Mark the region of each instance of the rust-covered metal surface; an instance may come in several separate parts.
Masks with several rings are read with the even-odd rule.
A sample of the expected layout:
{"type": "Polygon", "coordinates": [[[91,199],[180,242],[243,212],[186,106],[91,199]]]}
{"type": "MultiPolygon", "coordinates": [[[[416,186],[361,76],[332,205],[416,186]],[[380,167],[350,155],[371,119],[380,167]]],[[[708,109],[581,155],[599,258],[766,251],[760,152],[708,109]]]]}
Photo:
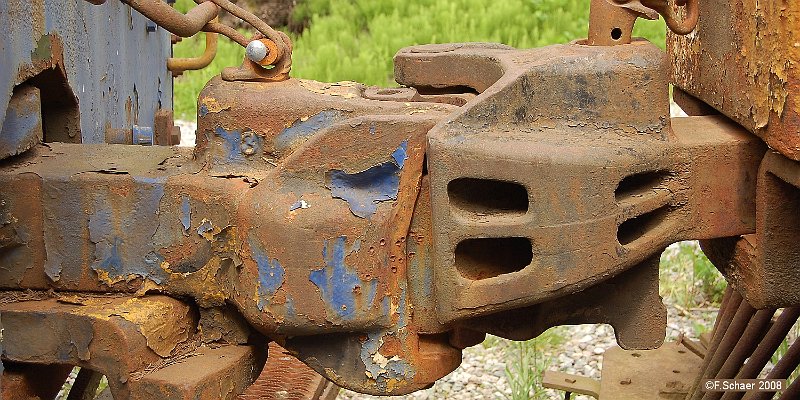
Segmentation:
{"type": "Polygon", "coordinates": [[[8,104],[7,115],[0,129],[0,159],[20,154],[38,144],[43,140],[43,128],[41,108],[41,97],[38,87],[23,85],[16,88],[8,104]]]}
{"type": "Polygon", "coordinates": [[[798,261],[800,261],[800,249],[797,245],[800,234],[800,163],[789,159],[774,151],[769,151],[764,158],[759,169],[756,203],[756,229],[754,234],[735,237],[703,241],[703,249],[732,285],[737,288],[749,303],[758,308],[773,307],[786,307],[800,304],[800,287],[798,287],[798,261]]]}
{"type": "Polygon", "coordinates": [[[694,353],[695,349],[706,350],[699,344],[682,338],[677,342],[666,343],[658,349],[648,350],[627,351],[617,347],[608,348],[603,357],[602,382],[589,378],[551,370],[544,372],[542,383],[544,387],[560,390],[567,393],[584,394],[599,399],[637,400],[644,399],[667,399],[678,400],[685,399],[690,392],[694,380],[700,373],[703,360],[702,356],[694,353]]]}
{"type": "MultiPolygon", "coordinates": [[[[521,51],[479,45],[421,46],[403,50],[396,57],[401,84],[425,86],[450,65],[485,64],[479,71],[503,71],[496,83],[428,133],[428,163],[431,179],[437,313],[440,322],[462,322],[466,328],[475,322],[470,318],[494,314],[481,329],[522,340],[561,323],[608,322],[615,326],[621,346],[631,348],[655,348],[663,341],[664,313],[655,289],[647,286],[653,277],[640,280],[642,286],[627,287],[640,302],[604,295],[581,306],[563,307],[567,295],[576,295],[633,268],[650,268],[648,259],[672,242],[692,238],[729,236],[754,230],[755,175],[765,148],[756,139],[721,117],[700,117],[669,121],[665,63],[659,51],[648,43],[639,41],[626,46],[598,47],[576,44],[521,51]],[[607,300],[610,315],[582,313],[583,307],[595,307],[607,300]],[[732,164],[723,177],[711,166],[724,160],[732,164]],[[548,312],[547,301],[556,299],[554,312],[548,312]],[[524,322],[518,322],[525,311],[530,314],[524,322]],[[631,310],[618,304],[636,304],[631,310]],[[584,317],[570,319],[571,312],[584,317]]],[[[451,75],[448,83],[482,89],[492,76],[481,82],[451,75]]]]}
{"type": "Polygon", "coordinates": [[[772,148],[793,160],[800,160],[800,46],[800,3],[792,0],[763,1],[751,0],[706,0],[699,2],[700,15],[697,30],[686,36],[668,35],[667,48],[671,61],[671,80],[675,85],[712,106],[760,137],[772,148]]]}
{"type": "Polygon", "coordinates": [[[339,388],[294,357],[273,341],[269,346],[270,356],[260,376],[244,393],[239,396],[238,400],[334,400],[339,392],[339,388]]]}
{"type": "MultiPolygon", "coordinates": [[[[10,41],[3,44],[3,83],[7,90],[0,127],[0,307],[3,396],[51,396],[69,369],[44,365],[77,365],[87,370],[80,382],[107,375],[114,398],[228,398],[283,395],[279,374],[294,376],[286,396],[326,398],[338,386],[368,394],[401,395],[427,387],[459,366],[463,348],[480,343],[487,333],[521,341],[536,337],[551,326],[605,322],[613,326],[620,349],[610,351],[604,383],[585,382],[585,392],[609,398],[698,396],[697,382],[704,377],[752,374],[796,313],[790,307],[768,328],[775,308],[797,306],[799,164],[793,152],[797,129],[794,98],[796,47],[782,48],[797,31],[784,24],[797,18],[794,4],[768,10],[756,7],[755,19],[768,24],[752,41],[749,15],[712,2],[680,1],[678,14],[668,1],[593,1],[588,39],[523,51],[499,44],[473,43],[412,46],[395,55],[395,75],[402,88],[374,88],[351,82],[326,83],[289,77],[292,43],[287,37],[226,0],[205,1],[183,16],[156,0],[126,2],[180,35],[217,31],[248,47],[241,65],[213,78],[199,95],[195,148],[129,145],[176,143],[169,102],[170,94],[162,43],[136,32],[143,18],[119,2],[74,3],[16,2],[0,5],[0,13],[32,17],[32,27],[15,27],[10,41]],[[672,242],[698,239],[732,284],[708,348],[688,340],[662,347],[667,316],[658,288],[658,255],[672,242]],[[672,38],[669,56],[647,41],[630,38],[634,20],[660,14],[685,38],[672,38]],[[122,24],[95,51],[83,55],[85,39],[68,22],[92,17],[122,24]],[[130,52],[109,60],[112,40],[147,47],[148,65],[128,74],[130,52]],[[259,33],[249,39],[211,20],[223,8],[248,21],[259,33]],[[669,80],[679,85],[676,97],[694,117],[669,118],[669,80]],[[646,363],[660,385],[646,385],[630,373],[646,363]],[[679,379],[658,371],[680,363],[679,379]],[[740,90],[717,86],[729,74],[740,90]],[[778,53],[754,59],[751,52],[776,48],[778,53]],[[625,351],[652,351],[641,360],[625,351]],[[130,99],[128,87],[148,98],[130,99]],[[152,125],[137,123],[152,111],[152,125]],[[719,59],[735,68],[713,67],[719,59]],[[750,345],[763,338],[762,351],[750,345]]],[[[795,357],[788,357],[775,374],[791,369],[795,357]]]]}
{"type": "Polygon", "coordinates": [[[3,361],[7,368],[3,376],[4,386],[8,381],[9,370],[19,371],[11,381],[12,387],[3,386],[3,396],[27,395],[12,389],[18,385],[36,390],[52,386],[58,389],[66,376],[31,368],[26,365],[74,365],[101,373],[107,377],[109,387],[115,399],[191,398],[196,399],[232,399],[254,381],[261,369],[266,352],[264,346],[228,343],[216,341],[214,346],[198,345],[201,333],[197,331],[198,311],[190,305],[168,297],[160,296],[135,297],[61,294],[38,292],[5,292],[0,303],[0,316],[3,322],[3,361]]]}
{"type": "Polygon", "coordinates": [[[603,356],[602,380],[597,398],[604,399],[634,400],[639,399],[683,399],[689,392],[693,380],[699,371],[702,358],[693,353],[681,343],[666,343],[657,350],[625,351],[617,347],[609,348],[603,356]]]}
{"type": "MultiPolygon", "coordinates": [[[[211,107],[207,118],[201,120],[195,155],[168,148],[146,148],[118,145],[52,145],[32,150],[12,168],[4,187],[15,187],[14,191],[3,191],[4,213],[15,220],[5,227],[10,237],[2,257],[8,269],[3,287],[101,292],[159,292],[192,297],[202,309],[232,303],[254,328],[273,337],[361,331],[345,336],[355,344],[346,355],[368,363],[360,373],[346,376],[359,381],[341,383],[377,393],[409,391],[426,385],[457,367],[460,351],[441,342],[428,343],[412,324],[404,247],[422,176],[425,132],[454,105],[386,102],[329,94],[307,82],[289,81],[282,84],[242,84],[230,91],[216,89],[230,84],[215,80],[201,96],[201,111],[211,107]],[[246,90],[274,90],[287,109],[275,109],[287,122],[266,114],[274,122],[243,135],[248,122],[224,106],[227,98],[246,90]],[[308,114],[288,114],[292,104],[318,104],[319,111],[309,107],[308,114]],[[33,240],[37,225],[51,234],[33,240]],[[359,149],[340,147],[343,140],[359,149]]],[[[321,373],[340,366],[318,364],[321,373]]],[[[269,99],[273,96],[247,96],[253,99],[269,99]]]]}
{"type": "Polygon", "coordinates": [[[197,147],[191,150],[107,145],[49,144],[31,150],[1,171],[3,208],[8,221],[0,283],[4,288],[133,293],[157,292],[192,298],[202,310],[230,304],[257,332],[282,342],[295,356],[338,385],[372,394],[401,394],[425,387],[458,366],[461,347],[477,341],[486,332],[523,340],[561,323],[607,322],[615,326],[620,344],[627,348],[655,348],[663,341],[665,316],[658,294],[655,256],[669,243],[681,239],[722,237],[752,232],[756,174],[764,149],[756,138],[720,117],[698,117],[671,122],[667,116],[666,71],[661,52],[643,41],[611,48],[574,44],[527,51],[477,44],[409,48],[397,54],[400,81],[417,88],[410,102],[351,83],[327,84],[296,79],[270,83],[211,81],[200,95],[197,147]],[[437,71],[418,67],[457,64],[463,58],[495,67],[496,76],[454,76],[438,93],[429,89],[437,71]],[[546,95],[546,90],[565,75],[574,86],[546,95]],[[722,159],[735,165],[724,174],[708,173],[722,159]],[[541,190],[547,180],[571,190],[541,190]]]}

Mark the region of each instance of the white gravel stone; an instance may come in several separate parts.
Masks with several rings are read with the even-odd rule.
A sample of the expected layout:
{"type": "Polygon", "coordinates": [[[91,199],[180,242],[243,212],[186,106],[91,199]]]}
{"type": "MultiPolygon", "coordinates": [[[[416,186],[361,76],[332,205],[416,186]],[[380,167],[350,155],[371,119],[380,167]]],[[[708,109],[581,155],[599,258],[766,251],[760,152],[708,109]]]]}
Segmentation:
{"type": "Polygon", "coordinates": [[[578,343],[582,343],[583,344],[592,342],[594,339],[595,338],[591,335],[587,334],[588,335],[585,335],[579,339],[578,343]]]}
{"type": "Polygon", "coordinates": [[[181,131],[181,137],[180,146],[184,146],[191,147],[195,146],[196,140],[196,133],[197,125],[195,122],[182,120],[175,120],[175,125],[179,127],[181,131]]]}

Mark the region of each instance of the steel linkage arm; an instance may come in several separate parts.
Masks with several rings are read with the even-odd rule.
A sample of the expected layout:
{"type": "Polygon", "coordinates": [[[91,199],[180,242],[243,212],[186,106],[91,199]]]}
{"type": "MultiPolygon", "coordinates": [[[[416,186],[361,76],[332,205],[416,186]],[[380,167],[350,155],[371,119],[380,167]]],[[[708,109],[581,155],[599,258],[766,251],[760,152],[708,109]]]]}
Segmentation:
{"type": "MultiPolygon", "coordinates": [[[[209,32],[206,51],[202,57],[195,59],[172,59],[169,68],[176,73],[189,69],[198,69],[207,65],[215,53],[215,37],[209,33],[218,33],[224,35],[247,49],[242,66],[238,68],[228,68],[222,73],[225,80],[260,81],[280,81],[288,78],[292,63],[292,41],[286,34],[275,30],[252,13],[226,0],[197,0],[198,4],[184,15],[162,0],[121,0],[168,31],[180,37],[191,37],[201,31],[209,32]],[[258,33],[249,39],[234,29],[215,20],[221,9],[226,11],[251,25],[258,33]],[[260,50],[253,52],[253,47],[260,50]]],[[[97,5],[104,4],[105,0],[90,1],[97,5]]]]}
{"type": "MultiPolygon", "coordinates": [[[[214,3],[209,1],[201,3],[191,9],[185,14],[175,10],[172,6],[161,0],[120,0],[168,31],[180,37],[189,37],[193,36],[202,30],[205,25],[218,16],[220,9],[214,3]]],[[[94,2],[94,4],[101,4],[106,2],[94,2]]]]}

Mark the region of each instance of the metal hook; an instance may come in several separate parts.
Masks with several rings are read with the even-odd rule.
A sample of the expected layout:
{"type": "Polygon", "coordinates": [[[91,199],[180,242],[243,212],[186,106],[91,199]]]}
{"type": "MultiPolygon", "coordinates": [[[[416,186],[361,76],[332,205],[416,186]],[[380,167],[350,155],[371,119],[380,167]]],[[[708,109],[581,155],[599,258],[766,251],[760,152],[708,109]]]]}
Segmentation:
{"type": "Polygon", "coordinates": [[[653,10],[657,12],[664,18],[667,25],[672,32],[679,35],[685,35],[691,32],[696,28],[699,18],[699,0],[610,0],[616,5],[630,8],[642,6],[653,10]],[[685,8],[685,17],[681,18],[676,11],[680,8],[685,8]]]}

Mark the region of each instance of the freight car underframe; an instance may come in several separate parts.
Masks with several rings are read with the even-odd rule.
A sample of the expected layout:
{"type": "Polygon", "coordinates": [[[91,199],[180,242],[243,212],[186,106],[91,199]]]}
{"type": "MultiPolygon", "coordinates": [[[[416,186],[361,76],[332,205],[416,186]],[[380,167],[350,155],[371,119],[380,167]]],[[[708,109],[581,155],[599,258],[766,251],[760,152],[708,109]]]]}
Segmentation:
{"type": "MultiPolygon", "coordinates": [[[[481,342],[487,333],[519,341],[536,337],[548,328],[564,324],[607,323],[613,326],[620,349],[607,352],[602,383],[549,372],[545,385],[606,398],[722,398],[698,385],[706,377],[755,377],[798,316],[800,300],[800,178],[797,81],[799,5],[788,4],[784,14],[760,9],[772,36],[747,23],[754,17],[721,0],[685,4],[687,14],[699,13],[699,27],[687,36],[670,35],[668,56],[649,42],[631,38],[632,22],[658,8],[594,0],[588,39],[530,50],[483,43],[412,46],[395,56],[395,75],[402,88],[370,88],[354,83],[323,83],[287,77],[291,45],[285,35],[260,36],[273,69],[264,69],[251,59],[211,80],[199,97],[196,148],[61,143],[43,131],[42,98],[47,89],[24,82],[14,88],[1,134],[28,140],[0,164],[0,317],[2,328],[2,398],[52,397],[73,365],[105,375],[114,398],[232,398],[246,389],[262,371],[268,342],[275,341],[326,378],[345,388],[378,395],[403,394],[427,387],[459,366],[463,349],[481,342]],[[658,293],[658,259],[665,246],[680,240],[702,240],[704,250],[731,283],[712,336],[704,344],[686,339],[663,345],[667,314],[658,293]],[[675,83],[674,98],[692,117],[669,118],[669,82],[675,83]],[[723,33],[714,17],[722,15],[737,28],[723,33]],[[741,50],[750,44],[773,50],[766,55],[741,50]],[[719,57],[726,61],[724,71],[712,70],[719,57]],[[772,322],[776,309],[789,306],[772,322]]],[[[787,375],[798,366],[800,347],[794,346],[771,376],[787,375]]],[[[674,32],[682,25],[661,9],[674,32]]]]}

